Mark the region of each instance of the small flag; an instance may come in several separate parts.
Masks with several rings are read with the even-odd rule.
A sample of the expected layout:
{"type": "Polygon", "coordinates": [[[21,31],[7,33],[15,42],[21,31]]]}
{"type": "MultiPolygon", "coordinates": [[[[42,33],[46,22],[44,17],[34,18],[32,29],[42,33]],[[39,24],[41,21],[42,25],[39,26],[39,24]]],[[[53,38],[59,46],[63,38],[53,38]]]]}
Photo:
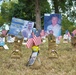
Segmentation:
{"type": "Polygon", "coordinates": [[[69,38],[71,36],[69,31],[68,34],[69,38]]]}
{"type": "Polygon", "coordinates": [[[35,36],[33,39],[34,43],[36,46],[41,44],[41,37],[40,36],[38,37],[35,36]]]}
{"type": "Polygon", "coordinates": [[[26,44],[27,48],[31,48],[33,45],[33,38],[32,38],[28,39],[28,40],[26,44]]]}
{"type": "Polygon", "coordinates": [[[49,33],[45,32],[45,36],[48,36],[48,34],[49,33]]]}
{"type": "Polygon", "coordinates": [[[59,40],[63,37],[61,36],[59,36],[58,39],[59,40]]]}
{"type": "Polygon", "coordinates": [[[76,34],[76,29],[71,33],[74,35],[76,34]]]}

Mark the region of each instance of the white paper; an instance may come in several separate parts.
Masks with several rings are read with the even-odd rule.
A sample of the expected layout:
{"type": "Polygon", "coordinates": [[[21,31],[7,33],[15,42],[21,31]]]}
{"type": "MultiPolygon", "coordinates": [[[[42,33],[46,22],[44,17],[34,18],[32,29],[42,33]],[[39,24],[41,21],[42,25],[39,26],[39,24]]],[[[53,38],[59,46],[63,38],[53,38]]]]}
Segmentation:
{"type": "Polygon", "coordinates": [[[32,52],[32,57],[36,57],[38,52],[34,52],[33,54],[32,52]]]}
{"type": "Polygon", "coordinates": [[[7,42],[11,43],[14,42],[15,38],[15,37],[8,36],[7,38],[7,42]]]}
{"type": "Polygon", "coordinates": [[[51,16],[49,15],[51,14],[48,13],[44,14],[44,16],[51,16]]]}
{"type": "Polygon", "coordinates": [[[9,49],[7,45],[6,44],[2,47],[4,47],[4,49],[9,49]]]}
{"type": "Polygon", "coordinates": [[[5,27],[6,30],[9,30],[9,26],[7,24],[5,27]]]}
{"type": "Polygon", "coordinates": [[[41,41],[44,43],[47,41],[45,40],[41,41]]]}

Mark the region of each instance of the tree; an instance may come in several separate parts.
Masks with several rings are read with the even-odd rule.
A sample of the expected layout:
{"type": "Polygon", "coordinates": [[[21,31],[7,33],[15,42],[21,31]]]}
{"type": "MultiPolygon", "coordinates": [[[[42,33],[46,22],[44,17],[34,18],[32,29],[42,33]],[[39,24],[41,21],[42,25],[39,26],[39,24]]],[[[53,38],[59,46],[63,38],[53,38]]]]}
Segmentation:
{"type": "Polygon", "coordinates": [[[35,8],[36,20],[36,27],[39,31],[40,28],[41,31],[41,17],[40,10],[39,6],[40,8],[39,1],[37,0],[35,0],[35,8]]]}
{"type": "Polygon", "coordinates": [[[61,13],[61,12],[65,13],[67,10],[67,8],[71,7],[73,4],[72,5],[72,0],[68,1],[70,0],[52,0],[53,10],[55,10],[55,13],[61,13]],[[68,7],[68,6],[69,6],[70,7],[68,7]]]}
{"type": "Polygon", "coordinates": [[[3,25],[5,21],[0,13],[0,26],[2,26],[3,25]]]}
{"type": "Polygon", "coordinates": [[[37,29],[41,29],[41,28],[43,25],[44,13],[48,13],[51,12],[50,6],[48,2],[46,1],[48,0],[22,0],[24,1],[20,0],[19,0],[20,4],[21,2],[25,4],[26,7],[25,8],[26,11],[24,12],[28,15],[24,18],[27,20],[31,20],[35,22],[36,26],[37,29]],[[31,12],[30,13],[30,11],[31,11],[31,12]]]}
{"type": "Polygon", "coordinates": [[[3,3],[1,7],[1,14],[3,18],[5,21],[5,22],[9,21],[9,14],[8,16],[9,12],[9,6],[8,8],[9,4],[10,3],[3,3]]]}
{"type": "Polygon", "coordinates": [[[75,26],[74,28],[73,22],[70,22],[66,16],[62,16],[62,33],[63,35],[65,31],[68,30],[71,32],[76,28],[75,26]]]}
{"type": "Polygon", "coordinates": [[[69,17],[69,20],[73,22],[74,22],[74,19],[76,19],[75,14],[76,16],[76,13],[74,9],[75,5],[74,5],[76,1],[74,0],[74,3],[73,0],[52,0],[53,10],[55,10],[55,13],[60,13],[60,14],[64,13],[68,16],[66,17],[69,17]]]}
{"type": "Polygon", "coordinates": [[[22,3],[17,4],[15,3],[11,3],[12,7],[12,8],[9,9],[10,13],[9,11],[10,18],[14,17],[18,18],[25,19],[26,15],[25,10],[25,5],[22,3]]]}
{"type": "Polygon", "coordinates": [[[5,17],[3,18],[7,20],[5,21],[10,20],[11,22],[11,18],[14,17],[23,19],[28,20],[34,21],[36,25],[37,30],[38,29],[41,29],[42,25],[43,27],[44,13],[50,13],[51,11],[49,3],[48,4],[47,0],[19,0],[18,4],[16,3],[11,2],[7,3],[3,3],[2,8],[2,15],[5,17]],[[8,18],[8,19],[5,18],[9,17],[8,18]]]}
{"type": "Polygon", "coordinates": [[[54,13],[61,14],[62,16],[62,34],[67,30],[71,31],[69,32],[74,31],[72,30],[76,28],[76,26],[75,28],[74,23],[76,19],[75,15],[76,15],[75,7],[76,1],[76,0],[74,0],[74,3],[73,0],[50,0],[52,4],[53,8],[52,6],[52,11],[53,9],[54,13]],[[65,17],[65,15],[66,15],[66,16],[65,17]]]}

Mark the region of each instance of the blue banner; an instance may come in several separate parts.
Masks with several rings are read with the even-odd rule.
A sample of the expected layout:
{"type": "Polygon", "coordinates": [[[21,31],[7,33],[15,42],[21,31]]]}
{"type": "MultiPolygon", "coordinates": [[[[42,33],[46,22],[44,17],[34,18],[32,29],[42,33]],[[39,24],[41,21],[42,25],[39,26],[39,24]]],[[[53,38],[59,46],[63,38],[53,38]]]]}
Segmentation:
{"type": "Polygon", "coordinates": [[[32,31],[34,24],[34,22],[20,19],[18,18],[14,18],[13,16],[12,20],[8,34],[17,36],[17,34],[18,36],[20,32],[21,33],[23,37],[30,38],[31,36],[32,31]]]}
{"type": "Polygon", "coordinates": [[[12,20],[9,32],[8,34],[14,35],[18,35],[18,34],[21,30],[24,24],[24,20],[17,18],[12,18],[12,20]]]}
{"type": "Polygon", "coordinates": [[[44,17],[44,31],[49,34],[51,33],[52,30],[54,36],[57,37],[61,35],[61,14],[45,14],[44,17]]]}

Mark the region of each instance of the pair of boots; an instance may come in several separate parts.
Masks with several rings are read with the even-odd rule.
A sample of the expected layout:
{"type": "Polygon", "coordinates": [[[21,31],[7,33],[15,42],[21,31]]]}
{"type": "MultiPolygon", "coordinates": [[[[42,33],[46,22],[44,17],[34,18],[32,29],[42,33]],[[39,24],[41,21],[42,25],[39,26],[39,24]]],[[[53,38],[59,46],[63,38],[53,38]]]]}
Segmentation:
{"type": "Polygon", "coordinates": [[[49,55],[48,53],[49,57],[57,58],[58,56],[58,54],[56,50],[50,50],[48,51],[49,55]]]}

